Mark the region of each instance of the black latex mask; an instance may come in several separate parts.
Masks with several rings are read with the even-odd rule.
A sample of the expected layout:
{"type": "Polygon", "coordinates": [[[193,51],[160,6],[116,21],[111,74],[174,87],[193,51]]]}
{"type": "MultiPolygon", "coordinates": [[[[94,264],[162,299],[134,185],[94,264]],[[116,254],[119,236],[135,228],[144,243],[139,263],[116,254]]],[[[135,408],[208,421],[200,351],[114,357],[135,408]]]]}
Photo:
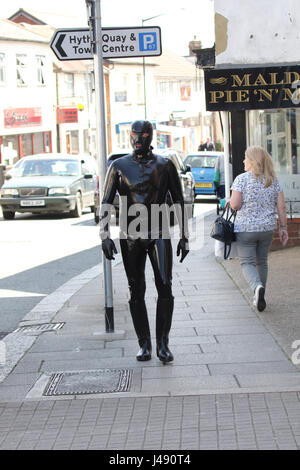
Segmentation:
{"type": "Polygon", "coordinates": [[[132,146],[134,150],[135,155],[141,155],[145,156],[151,148],[151,144],[153,136],[153,126],[149,121],[139,120],[133,123],[131,129],[130,141],[132,146]]]}

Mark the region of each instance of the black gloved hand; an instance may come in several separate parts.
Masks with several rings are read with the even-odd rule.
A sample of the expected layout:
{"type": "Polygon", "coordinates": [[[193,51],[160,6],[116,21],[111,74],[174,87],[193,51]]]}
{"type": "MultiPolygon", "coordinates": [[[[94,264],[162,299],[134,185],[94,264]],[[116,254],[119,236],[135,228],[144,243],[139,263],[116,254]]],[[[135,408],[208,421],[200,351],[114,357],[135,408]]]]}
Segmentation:
{"type": "Polygon", "coordinates": [[[177,246],[177,256],[180,256],[181,253],[181,257],[180,262],[183,262],[184,258],[186,257],[189,252],[188,245],[188,240],[183,238],[182,240],[181,238],[177,246]]]}
{"type": "Polygon", "coordinates": [[[106,238],[106,239],[102,241],[102,250],[105,256],[108,260],[113,260],[115,259],[113,255],[118,253],[114,243],[110,238],[106,238]]]}

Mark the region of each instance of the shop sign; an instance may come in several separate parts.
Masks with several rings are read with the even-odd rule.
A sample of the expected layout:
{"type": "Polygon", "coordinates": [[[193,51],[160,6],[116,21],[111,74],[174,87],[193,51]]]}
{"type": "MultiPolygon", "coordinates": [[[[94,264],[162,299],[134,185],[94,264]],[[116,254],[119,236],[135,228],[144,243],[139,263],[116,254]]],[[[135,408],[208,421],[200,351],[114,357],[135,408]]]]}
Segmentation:
{"type": "Polygon", "coordinates": [[[249,68],[227,69],[213,69],[205,70],[205,79],[206,109],[209,111],[226,111],[239,110],[299,107],[300,99],[300,66],[265,67],[249,68]]]}
{"type": "Polygon", "coordinates": [[[78,109],[76,108],[57,108],[57,124],[70,123],[78,123],[78,109]]]}
{"type": "Polygon", "coordinates": [[[41,108],[12,108],[4,110],[4,128],[15,128],[33,126],[40,126],[42,123],[42,115],[41,108]]]}

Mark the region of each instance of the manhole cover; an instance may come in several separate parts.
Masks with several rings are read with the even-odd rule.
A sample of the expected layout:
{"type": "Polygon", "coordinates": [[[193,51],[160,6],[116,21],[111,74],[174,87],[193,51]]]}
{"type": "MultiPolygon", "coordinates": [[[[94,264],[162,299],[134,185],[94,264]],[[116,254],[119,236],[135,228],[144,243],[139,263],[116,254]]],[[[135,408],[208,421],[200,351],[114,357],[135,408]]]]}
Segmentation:
{"type": "Polygon", "coordinates": [[[47,331],[56,331],[63,327],[64,323],[65,322],[60,322],[62,323],[50,323],[42,324],[28,325],[20,327],[15,330],[15,332],[20,332],[24,333],[29,332],[42,332],[40,333],[47,331]]]}
{"type": "Polygon", "coordinates": [[[87,394],[104,393],[125,392],[129,390],[131,379],[132,370],[128,369],[100,369],[96,370],[69,372],[61,372],[52,374],[48,383],[43,393],[44,396],[63,395],[74,395],[87,394]]]}

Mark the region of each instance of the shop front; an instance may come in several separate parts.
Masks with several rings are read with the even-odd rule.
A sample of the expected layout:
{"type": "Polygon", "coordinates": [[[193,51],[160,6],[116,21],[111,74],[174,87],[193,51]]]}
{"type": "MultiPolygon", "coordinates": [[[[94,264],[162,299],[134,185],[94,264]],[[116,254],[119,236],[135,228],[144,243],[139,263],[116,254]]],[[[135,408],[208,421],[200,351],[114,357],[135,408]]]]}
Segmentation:
{"type": "Polygon", "coordinates": [[[37,129],[42,126],[42,110],[38,107],[32,108],[14,108],[4,109],[4,125],[0,137],[0,163],[7,165],[12,165],[21,158],[27,155],[42,153],[47,153],[52,151],[51,136],[51,131],[38,131],[37,129]]]}
{"type": "MultiPolygon", "coordinates": [[[[300,66],[291,66],[266,67],[221,69],[211,69],[205,70],[206,108],[210,111],[228,111],[229,117],[229,136],[233,170],[233,177],[244,171],[243,164],[245,149],[251,145],[259,145],[266,149],[272,157],[275,170],[284,192],[288,211],[291,215],[295,224],[300,212],[300,66]]],[[[300,238],[300,224],[296,229],[295,237],[300,238]]]]}

